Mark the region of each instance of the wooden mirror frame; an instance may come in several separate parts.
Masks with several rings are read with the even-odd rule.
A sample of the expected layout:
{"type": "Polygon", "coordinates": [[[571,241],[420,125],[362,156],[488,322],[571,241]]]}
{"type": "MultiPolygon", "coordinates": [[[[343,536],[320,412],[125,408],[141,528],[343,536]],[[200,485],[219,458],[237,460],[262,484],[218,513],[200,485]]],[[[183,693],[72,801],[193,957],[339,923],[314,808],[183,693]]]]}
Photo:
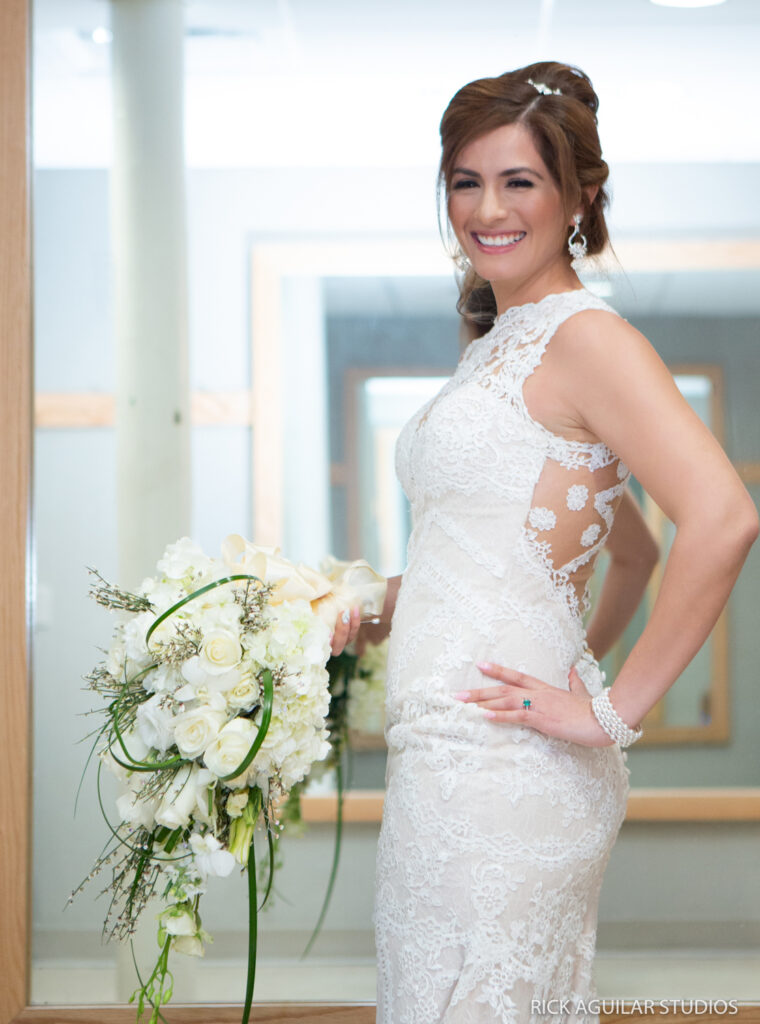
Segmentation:
{"type": "MultiPolygon", "coordinates": [[[[30,627],[32,566],[30,521],[32,445],[32,298],[30,188],[30,81],[31,23],[30,0],[4,0],[0,7],[0,290],[0,461],[0,543],[4,552],[0,580],[0,637],[5,654],[0,712],[0,820],[3,824],[2,865],[0,884],[0,1024],[31,1022],[38,1024],[133,1024],[136,1014],[133,1006],[29,1006],[31,927],[31,748],[30,627]]],[[[319,1020],[327,1024],[372,1024],[375,1019],[375,1004],[255,1004],[255,1021],[301,1022],[319,1020]]],[[[173,1024],[229,1024],[240,1020],[239,1005],[210,1006],[198,1005],[168,1007],[164,1015],[173,1024]]],[[[760,819],[760,788],[737,791],[716,790],[724,816],[729,803],[744,820],[760,819]]],[[[651,1019],[641,1012],[602,1014],[603,1024],[624,1024],[651,1019]]],[[[747,1024],[757,1019],[757,1006],[744,1003],[730,1019],[747,1024]]],[[[722,1024],[725,1015],[699,1015],[703,1024],[722,1024]]],[[[672,1013],[673,1024],[685,1024],[693,1018],[672,1013]]]]}

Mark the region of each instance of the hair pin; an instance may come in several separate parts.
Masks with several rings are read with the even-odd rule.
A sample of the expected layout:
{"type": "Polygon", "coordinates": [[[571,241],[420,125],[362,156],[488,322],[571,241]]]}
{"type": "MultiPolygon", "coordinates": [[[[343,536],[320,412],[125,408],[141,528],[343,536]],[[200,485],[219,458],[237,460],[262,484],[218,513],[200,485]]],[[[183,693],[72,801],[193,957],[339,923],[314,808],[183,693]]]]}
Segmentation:
{"type": "Polygon", "coordinates": [[[560,88],[553,89],[543,83],[535,83],[532,79],[528,79],[528,83],[532,85],[538,92],[544,95],[563,95],[560,88]]]}

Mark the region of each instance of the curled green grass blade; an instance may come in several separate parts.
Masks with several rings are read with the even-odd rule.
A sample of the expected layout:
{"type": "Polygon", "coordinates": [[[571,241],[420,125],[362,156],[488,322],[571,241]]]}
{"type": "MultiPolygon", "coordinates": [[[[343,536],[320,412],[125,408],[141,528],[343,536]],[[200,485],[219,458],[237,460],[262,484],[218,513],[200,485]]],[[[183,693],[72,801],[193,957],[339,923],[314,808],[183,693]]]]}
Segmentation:
{"type": "Polygon", "coordinates": [[[261,578],[248,574],[235,574],[212,582],[191,593],[176,603],[160,615],[152,624],[146,632],[146,646],[148,646],[151,637],[158,626],[182,607],[206,593],[228,583],[243,580],[252,580],[263,584],[261,578]]]}
{"type": "Polygon", "coordinates": [[[236,778],[247,770],[261,746],[268,730],[271,721],[273,697],[273,677],[270,669],[265,669],[262,673],[262,681],[264,689],[262,700],[262,718],[255,738],[246,756],[236,769],[226,775],[220,777],[221,781],[228,781],[236,778]]]}

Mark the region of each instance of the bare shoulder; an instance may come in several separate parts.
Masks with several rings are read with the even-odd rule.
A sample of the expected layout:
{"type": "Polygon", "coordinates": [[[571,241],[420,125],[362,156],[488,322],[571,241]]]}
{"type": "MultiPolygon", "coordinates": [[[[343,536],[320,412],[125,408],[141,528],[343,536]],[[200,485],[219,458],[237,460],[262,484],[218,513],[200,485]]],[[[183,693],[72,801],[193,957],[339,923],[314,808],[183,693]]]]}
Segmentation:
{"type": "Polygon", "coordinates": [[[601,309],[586,309],[572,315],[559,325],[550,344],[550,349],[556,350],[558,356],[590,357],[597,354],[605,363],[610,356],[618,356],[634,350],[641,355],[648,354],[657,364],[665,365],[653,345],[643,333],[614,311],[601,309]]]}
{"type": "Polygon", "coordinates": [[[532,415],[551,430],[572,440],[594,443],[604,440],[587,415],[590,402],[596,405],[602,395],[614,388],[625,362],[637,361],[642,365],[634,372],[629,365],[625,372],[642,381],[653,372],[673,383],[669,371],[645,336],[613,311],[590,309],[575,313],[557,327],[542,357],[541,364],[524,385],[523,394],[532,415]]]}
{"type": "Polygon", "coordinates": [[[657,393],[669,393],[671,400],[678,402],[680,394],[670,371],[653,345],[644,334],[615,312],[601,309],[579,311],[560,324],[548,347],[547,356],[553,363],[564,384],[567,397],[574,406],[580,422],[585,422],[589,400],[595,404],[606,396],[616,394],[620,388],[648,390],[654,388],[657,393]]]}

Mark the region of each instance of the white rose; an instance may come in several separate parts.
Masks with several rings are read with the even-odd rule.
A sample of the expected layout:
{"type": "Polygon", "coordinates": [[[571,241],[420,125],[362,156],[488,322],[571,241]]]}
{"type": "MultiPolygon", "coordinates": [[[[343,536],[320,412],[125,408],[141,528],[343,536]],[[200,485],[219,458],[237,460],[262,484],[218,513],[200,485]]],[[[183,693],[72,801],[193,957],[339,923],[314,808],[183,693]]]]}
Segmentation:
{"type": "Polygon", "coordinates": [[[226,672],[238,664],[242,657],[242,648],[238,638],[232,631],[219,629],[210,632],[206,635],[201,654],[203,667],[207,672],[216,675],[226,672]]]}
{"type": "Polygon", "coordinates": [[[174,719],[174,741],[181,754],[188,758],[196,758],[201,754],[216,736],[225,723],[225,714],[219,710],[214,710],[206,704],[195,709],[178,714],[174,719]]]}
{"type": "Polygon", "coordinates": [[[173,730],[174,716],[162,703],[164,698],[161,694],[157,694],[139,705],[136,715],[137,728],[141,738],[149,747],[157,749],[160,753],[165,753],[174,742],[173,730]]]}
{"type": "Polygon", "coordinates": [[[212,773],[195,765],[186,765],[180,768],[164,796],[155,816],[156,823],[173,830],[179,827],[185,828],[189,823],[191,815],[202,821],[208,821],[208,787],[214,781],[212,773]]]}
{"type": "MultiPolygon", "coordinates": [[[[257,729],[249,719],[235,718],[223,727],[204,753],[204,761],[207,767],[216,776],[220,778],[234,772],[245,758],[253,743],[257,729]]],[[[230,787],[240,787],[246,784],[246,773],[226,782],[230,787]]]]}
{"type": "Polygon", "coordinates": [[[183,663],[181,671],[182,676],[196,691],[207,690],[225,691],[236,685],[241,676],[240,670],[235,667],[224,669],[212,669],[206,659],[200,656],[193,656],[183,663]]]}
{"type": "Polygon", "coordinates": [[[259,695],[259,684],[258,679],[254,678],[253,674],[250,672],[240,678],[237,684],[228,691],[227,696],[227,702],[231,708],[239,710],[249,709],[257,702],[259,695]]]}

